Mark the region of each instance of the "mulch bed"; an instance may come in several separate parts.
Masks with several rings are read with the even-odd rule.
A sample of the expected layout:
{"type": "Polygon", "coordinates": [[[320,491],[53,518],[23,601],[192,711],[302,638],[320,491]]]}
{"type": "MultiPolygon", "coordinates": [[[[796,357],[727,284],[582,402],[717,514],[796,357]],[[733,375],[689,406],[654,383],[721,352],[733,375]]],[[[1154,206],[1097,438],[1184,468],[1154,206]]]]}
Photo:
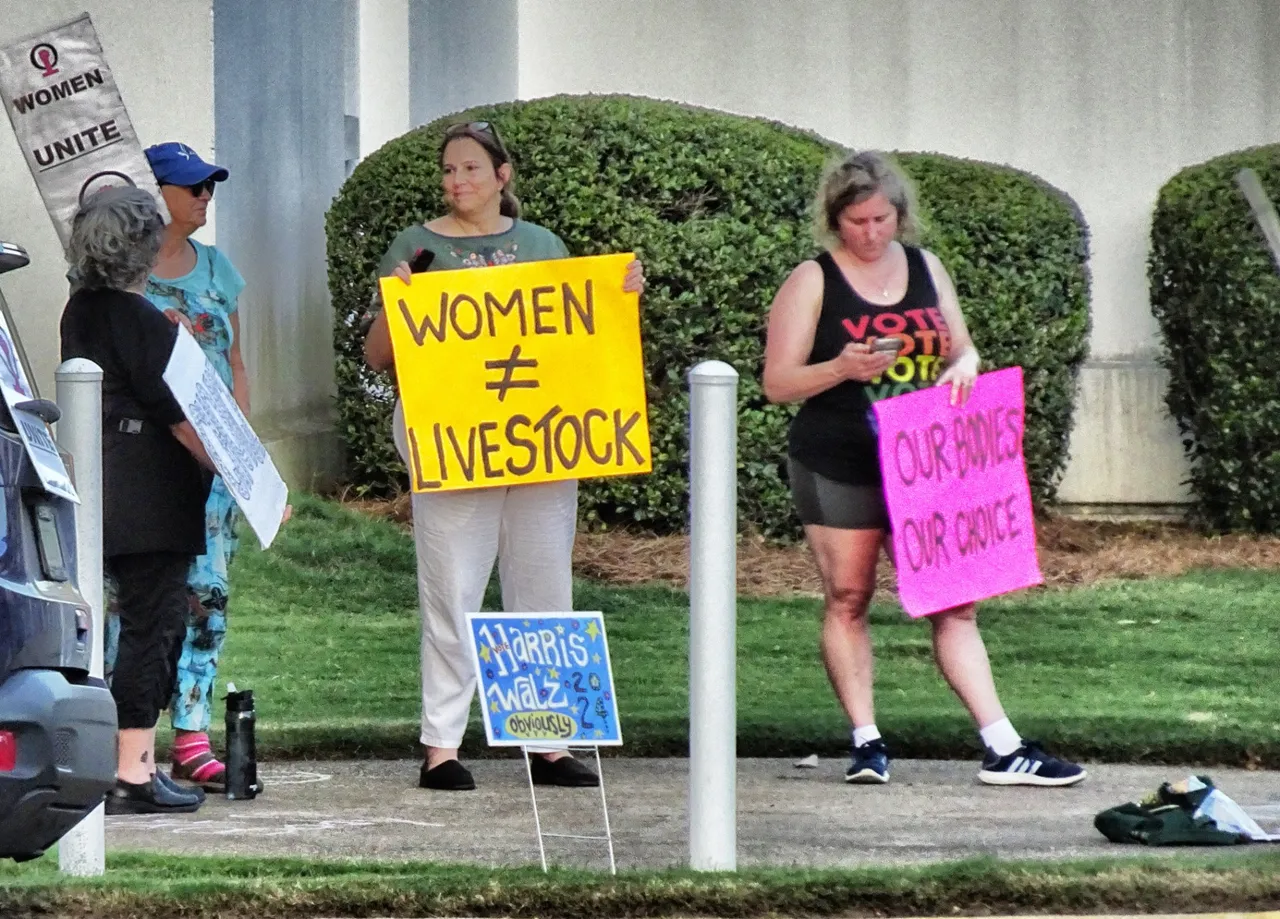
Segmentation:
{"type": "MultiPolygon", "coordinates": [[[[1138,579],[1175,576],[1194,569],[1217,568],[1280,570],[1280,536],[1206,536],[1180,523],[1147,521],[1116,521],[1046,515],[1037,522],[1040,562],[1047,586],[1060,588],[1086,585],[1109,579],[1138,579]]],[[[684,589],[688,574],[688,538],[684,536],[655,536],[619,530],[578,533],[575,549],[575,573],[583,577],[619,585],[661,584],[684,589]]],[[[819,595],[821,588],[814,565],[804,545],[778,545],[758,537],[742,536],[738,545],[738,590],[745,595],[775,596],[799,593],[819,595]]],[[[410,521],[409,496],[386,501],[347,500],[347,506],[375,516],[386,517],[408,526],[410,521]]],[[[882,559],[878,576],[878,589],[888,595],[896,589],[892,567],[882,559]]]]}

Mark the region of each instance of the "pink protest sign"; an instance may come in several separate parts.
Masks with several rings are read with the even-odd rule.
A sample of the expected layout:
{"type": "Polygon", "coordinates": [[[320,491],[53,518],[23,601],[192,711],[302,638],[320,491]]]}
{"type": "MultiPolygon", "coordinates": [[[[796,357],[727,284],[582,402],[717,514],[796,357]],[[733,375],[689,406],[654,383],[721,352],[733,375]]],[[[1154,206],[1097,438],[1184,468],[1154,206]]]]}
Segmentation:
{"type": "Polygon", "coordinates": [[[968,400],[959,408],[949,404],[951,387],[932,387],[874,403],[879,432],[879,450],[897,570],[900,599],[909,615],[917,617],[1044,582],[1037,559],[1033,514],[1023,452],[1024,398],[1022,369],[1015,367],[979,376],[968,400]]]}

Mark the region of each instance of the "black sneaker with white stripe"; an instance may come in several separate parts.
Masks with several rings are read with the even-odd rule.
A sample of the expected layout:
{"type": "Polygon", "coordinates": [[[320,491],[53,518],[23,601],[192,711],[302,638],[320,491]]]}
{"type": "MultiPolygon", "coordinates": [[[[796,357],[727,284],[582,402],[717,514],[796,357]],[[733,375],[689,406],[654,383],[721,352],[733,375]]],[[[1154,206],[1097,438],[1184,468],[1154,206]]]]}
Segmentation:
{"type": "Polygon", "coordinates": [[[875,739],[853,748],[852,762],[845,776],[845,782],[852,784],[885,784],[889,782],[889,758],[886,745],[882,739],[875,739]]]}
{"type": "Polygon", "coordinates": [[[1081,766],[1055,757],[1045,752],[1036,741],[1024,740],[1023,745],[1011,754],[1001,758],[988,748],[979,776],[981,782],[991,785],[1023,785],[1057,787],[1073,785],[1083,780],[1087,773],[1081,766]]]}

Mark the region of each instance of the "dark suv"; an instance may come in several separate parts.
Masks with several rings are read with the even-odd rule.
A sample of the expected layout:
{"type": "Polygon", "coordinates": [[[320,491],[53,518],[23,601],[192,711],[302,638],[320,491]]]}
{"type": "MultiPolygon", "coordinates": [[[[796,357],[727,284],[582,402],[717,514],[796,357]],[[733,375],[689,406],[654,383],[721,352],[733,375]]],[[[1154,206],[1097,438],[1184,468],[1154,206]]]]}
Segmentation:
{"type": "MultiPolygon", "coordinates": [[[[89,676],[91,613],[75,585],[75,507],[70,501],[44,491],[4,401],[0,398],[0,488],[4,494],[0,517],[0,856],[21,859],[37,857],[101,803],[114,782],[116,765],[116,715],[113,701],[104,681],[89,676]]],[[[24,266],[29,259],[20,247],[0,242],[0,273],[24,266]]],[[[6,357],[15,363],[21,351],[2,293],[0,303],[10,331],[6,357]]],[[[47,420],[56,420],[56,406],[48,402],[30,405],[47,420]]]]}

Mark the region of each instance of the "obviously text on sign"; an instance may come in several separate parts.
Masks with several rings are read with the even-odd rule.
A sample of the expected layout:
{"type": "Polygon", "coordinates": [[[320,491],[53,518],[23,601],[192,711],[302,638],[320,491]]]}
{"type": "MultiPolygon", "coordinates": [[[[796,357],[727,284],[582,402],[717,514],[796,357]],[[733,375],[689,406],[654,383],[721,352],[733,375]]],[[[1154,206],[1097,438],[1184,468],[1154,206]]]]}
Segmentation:
{"type": "Polygon", "coordinates": [[[622,742],[603,615],[599,612],[561,613],[468,613],[468,627],[477,671],[483,716],[489,743],[494,746],[545,745],[618,745],[622,742]]]}

